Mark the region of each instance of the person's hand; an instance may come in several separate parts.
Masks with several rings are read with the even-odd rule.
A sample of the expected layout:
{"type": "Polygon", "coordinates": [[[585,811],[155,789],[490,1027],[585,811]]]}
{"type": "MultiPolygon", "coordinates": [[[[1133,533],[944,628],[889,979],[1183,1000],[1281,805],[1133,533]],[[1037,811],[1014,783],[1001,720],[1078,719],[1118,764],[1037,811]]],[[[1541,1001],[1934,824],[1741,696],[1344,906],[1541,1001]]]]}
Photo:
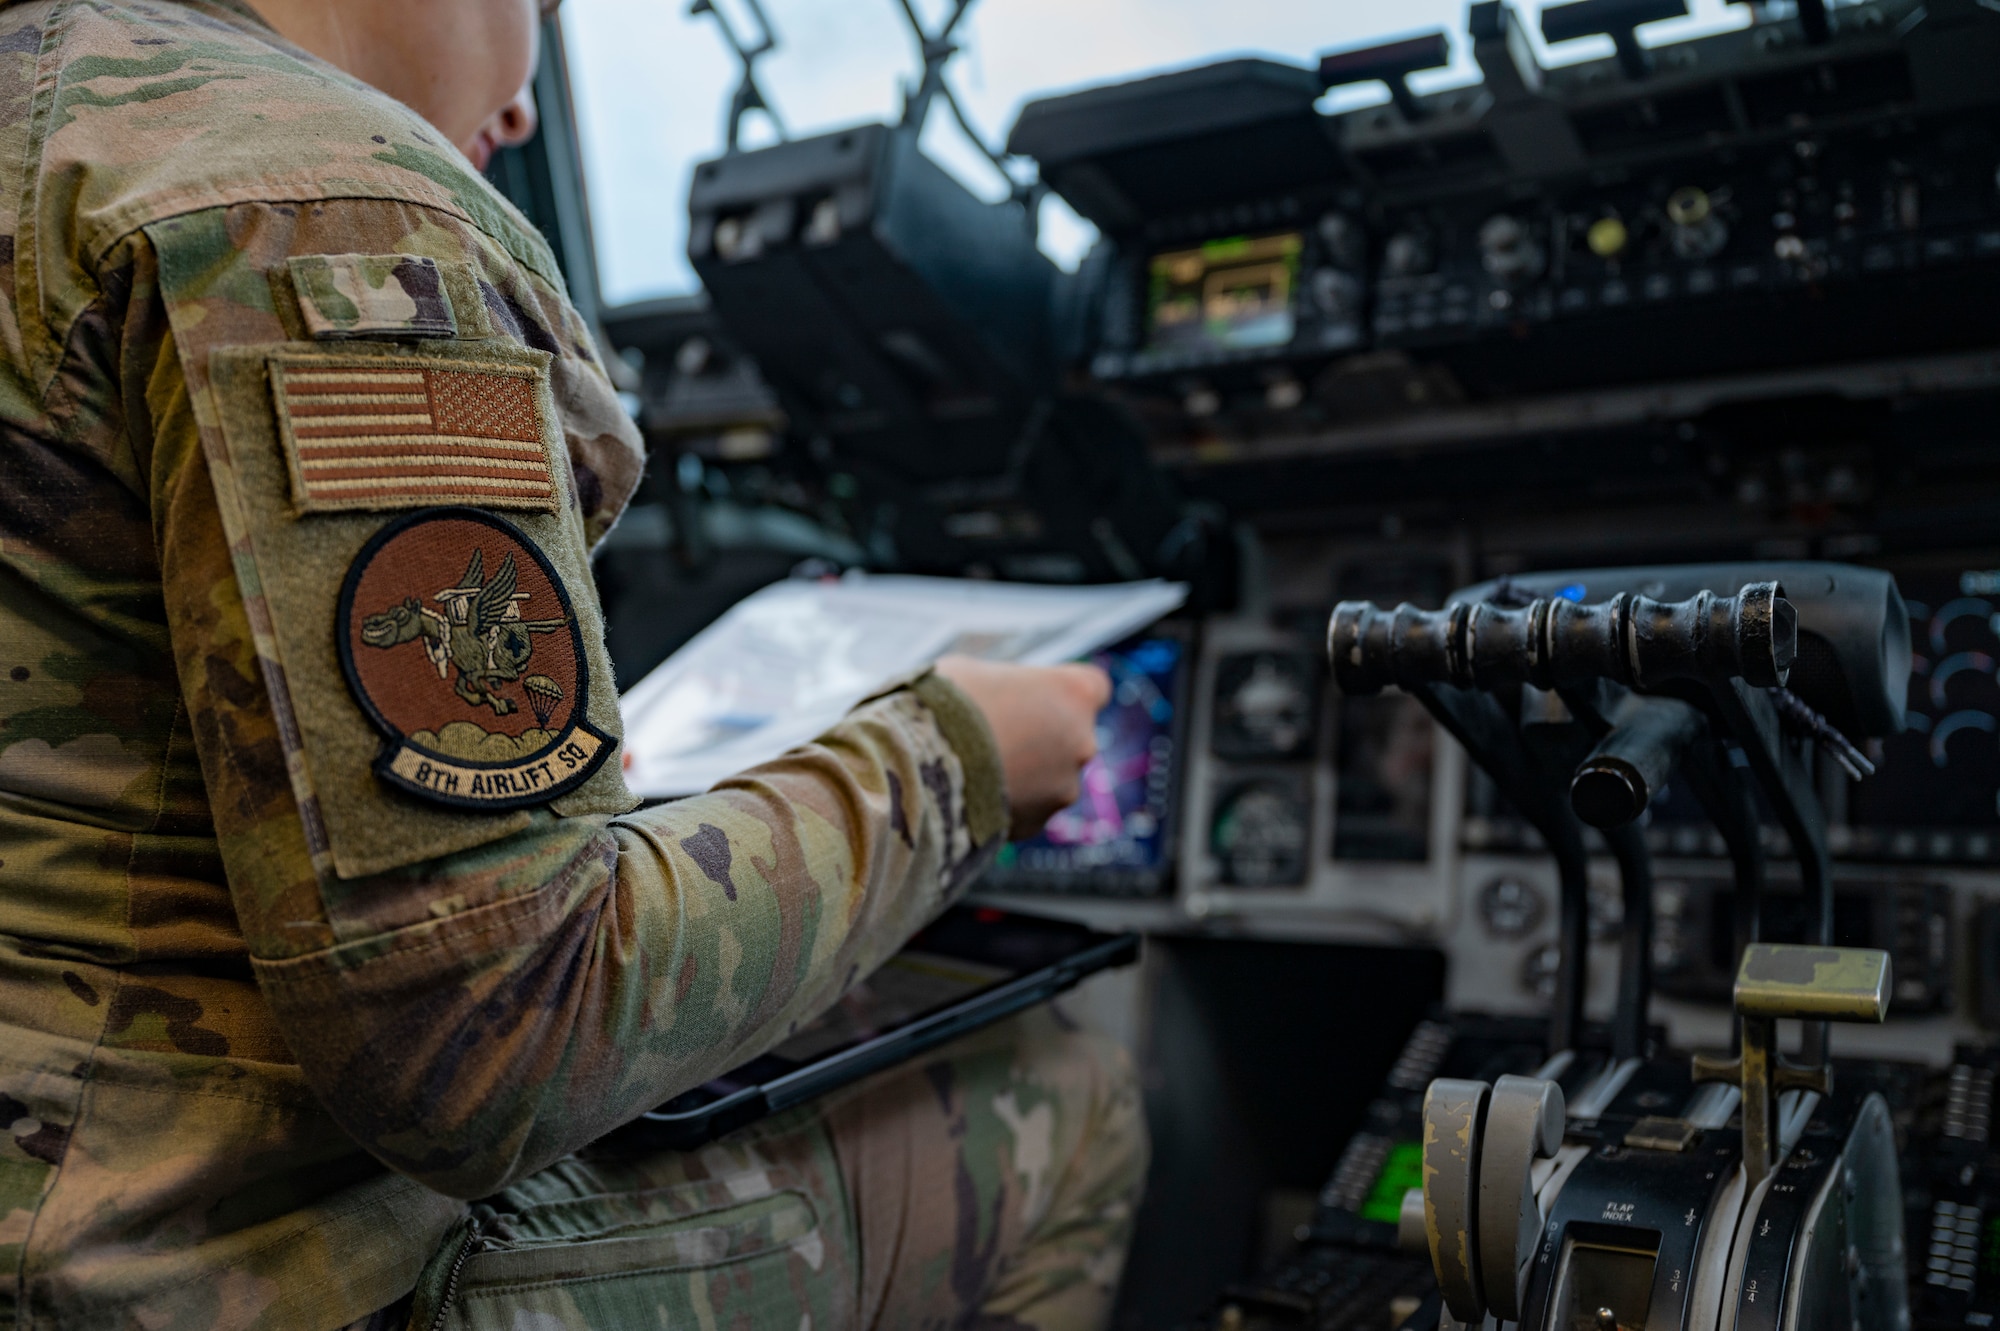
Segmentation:
{"type": "Polygon", "coordinates": [[[965,656],[946,656],[936,663],[936,671],[964,692],[983,712],[996,739],[1004,772],[1012,822],[1010,834],[1016,840],[1035,835],[1052,815],[1078,799],[1081,767],[1096,753],[1095,718],[1110,698],[1110,681],[1103,669],[1088,665],[1033,667],[982,661],[965,656]]]}

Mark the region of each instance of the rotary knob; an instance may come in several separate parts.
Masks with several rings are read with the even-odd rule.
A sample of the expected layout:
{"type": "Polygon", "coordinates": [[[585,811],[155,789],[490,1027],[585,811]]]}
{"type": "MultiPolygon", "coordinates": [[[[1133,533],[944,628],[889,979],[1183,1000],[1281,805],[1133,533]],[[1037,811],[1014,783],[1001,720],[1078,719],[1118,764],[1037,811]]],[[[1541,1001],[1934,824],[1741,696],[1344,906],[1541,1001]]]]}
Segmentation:
{"type": "Polygon", "coordinates": [[[1728,241],[1728,226],[1717,214],[1717,200],[1706,191],[1694,186],[1683,186],[1672,193],[1666,201],[1665,212],[1669,223],[1668,241],[1675,254],[1684,259],[1709,259],[1720,253],[1728,241]]]}
{"type": "Polygon", "coordinates": [[[1479,231],[1478,243],[1484,268],[1494,280],[1508,287],[1521,286],[1540,277],[1546,266],[1546,252],[1528,224],[1512,214],[1502,213],[1489,218],[1479,231]]]}

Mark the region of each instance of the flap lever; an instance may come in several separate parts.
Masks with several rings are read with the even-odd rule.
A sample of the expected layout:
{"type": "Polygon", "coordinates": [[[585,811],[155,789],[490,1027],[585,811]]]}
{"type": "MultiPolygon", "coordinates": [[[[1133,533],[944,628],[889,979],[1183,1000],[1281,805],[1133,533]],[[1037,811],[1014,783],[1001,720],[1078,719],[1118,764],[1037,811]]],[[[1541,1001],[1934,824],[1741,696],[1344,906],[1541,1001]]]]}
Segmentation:
{"type": "Polygon", "coordinates": [[[1777,1100],[1782,1092],[1795,1089],[1831,1093],[1831,1065],[1799,1066],[1784,1059],[1777,1048],[1776,1022],[1780,1019],[1881,1023],[1887,1015],[1891,981],[1890,955],[1880,950],[1754,942],[1745,949],[1733,992],[1741,1030],[1741,1054],[1730,1060],[1697,1054],[1693,1068],[1694,1080],[1740,1083],[1742,1096],[1743,1152],[1750,1187],[1755,1188],[1777,1166],[1777,1100]]]}

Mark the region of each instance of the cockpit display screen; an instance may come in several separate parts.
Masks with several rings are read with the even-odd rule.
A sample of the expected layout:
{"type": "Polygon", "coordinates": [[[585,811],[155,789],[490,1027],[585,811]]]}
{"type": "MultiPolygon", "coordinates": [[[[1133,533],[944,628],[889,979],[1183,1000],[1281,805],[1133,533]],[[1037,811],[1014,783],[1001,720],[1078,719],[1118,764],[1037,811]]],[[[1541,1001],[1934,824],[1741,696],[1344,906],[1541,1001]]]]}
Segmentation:
{"type": "Polygon", "coordinates": [[[1292,341],[1296,324],[1295,301],[1303,239],[1298,231],[1214,239],[1197,247],[1158,253],[1150,262],[1148,302],[1148,351],[1209,352],[1279,347],[1292,341]]]}
{"type": "Polygon", "coordinates": [[[1160,887],[1169,861],[1175,751],[1179,729],[1178,684],[1185,652],[1179,639],[1148,635],[1092,656],[1111,675],[1113,699],[1098,717],[1098,754],[1082,772],[1080,800],[1054,816],[1040,836],[1003,848],[987,885],[1014,890],[1056,890],[1087,879],[1095,890],[1143,895],[1160,887]]]}

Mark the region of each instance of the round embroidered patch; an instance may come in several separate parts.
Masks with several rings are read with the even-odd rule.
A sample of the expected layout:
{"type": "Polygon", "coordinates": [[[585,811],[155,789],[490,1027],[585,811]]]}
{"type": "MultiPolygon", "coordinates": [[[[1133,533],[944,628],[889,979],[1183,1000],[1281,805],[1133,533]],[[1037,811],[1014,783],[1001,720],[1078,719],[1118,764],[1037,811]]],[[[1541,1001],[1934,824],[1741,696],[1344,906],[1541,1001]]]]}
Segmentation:
{"type": "Polygon", "coordinates": [[[386,525],[357,555],[342,586],[337,618],[338,651],[349,686],[364,711],[388,739],[374,767],[382,779],[431,801],[459,807],[496,810],[544,803],[585,781],[614,748],[608,737],[584,721],[588,676],[581,632],[562,580],[534,543],[510,522],[479,510],[434,507],[386,525]]]}

